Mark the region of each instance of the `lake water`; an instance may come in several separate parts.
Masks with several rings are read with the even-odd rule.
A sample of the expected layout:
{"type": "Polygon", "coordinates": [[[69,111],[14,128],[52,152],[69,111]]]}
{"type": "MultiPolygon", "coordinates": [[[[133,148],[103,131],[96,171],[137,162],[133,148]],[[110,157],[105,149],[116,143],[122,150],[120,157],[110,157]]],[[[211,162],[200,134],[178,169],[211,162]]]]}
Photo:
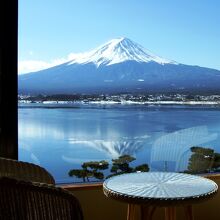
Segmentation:
{"type": "MultiPolygon", "coordinates": [[[[83,162],[105,160],[111,163],[111,160],[117,158],[121,155],[129,154],[137,159],[131,163],[132,167],[145,163],[149,165],[151,171],[183,171],[187,169],[188,163],[192,153],[190,148],[194,146],[199,146],[213,149],[217,152],[220,152],[220,108],[205,106],[186,106],[180,105],[176,106],[122,105],[93,105],[71,104],[67,105],[51,104],[46,105],[34,104],[21,104],[18,109],[19,125],[19,159],[35,163],[45,167],[55,178],[57,183],[63,183],[78,182],[82,180],[68,176],[69,169],[80,169],[83,162]]],[[[110,170],[104,170],[105,175],[110,174],[110,170]]]]}

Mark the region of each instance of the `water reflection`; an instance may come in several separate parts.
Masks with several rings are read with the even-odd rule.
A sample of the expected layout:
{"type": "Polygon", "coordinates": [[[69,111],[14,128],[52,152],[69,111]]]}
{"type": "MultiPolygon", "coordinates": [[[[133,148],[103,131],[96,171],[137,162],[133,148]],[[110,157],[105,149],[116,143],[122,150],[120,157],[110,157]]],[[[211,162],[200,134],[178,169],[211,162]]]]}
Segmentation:
{"type": "Polygon", "coordinates": [[[220,170],[220,154],[214,151],[213,149],[203,147],[195,146],[190,148],[192,149],[191,150],[192,154],[189,160],[188,166],[186,171],[184,172],[196,174],[201,173],[205,173],[216,172],[220,170]]]}
{"type": "MultiPolygon", "coordinates": [[[[217,133],[210,133],[207,128],[207,126],[196,126],[185,129],[183,129],[167,134],[163,135],[156,139],[152,144],[149,165],[150,163],[151,170],[176,171],[176,172],[183,171],[187,170],[189,158],[192,156],[191,146],[203,146],[209,142],[217,139],[218,135],[217,133]]],[[[142,150],[145,145],[150,142],[150,135],[142,135],[144,136],[129,137],[125,137],[115,140],[91,140],[69,139],[69,143],[75,145],[84,145],[87,147],[92,148],[98,151],[101,151],[107,154],[109,158],[116,158],[123,155],[135,155],[142,150]]]]}
{"type": "Polygon", "coordinates": [[[87,140],[73,139],[69,139],[69,143],[74,145],[79,144],[85,145],[88,147],[90,147],[99,151],[103,151],[103,152],[107,153],[108,157],[111,158],[116,158],[122,155],[128,154],[129,155],[134,155],[143,148],[143,147],[146,142],[146,140],[151,136],[145,135],[144,136],[134,137],[135,138],[127,137],[123,137],[119,139],[115,140],[87,140]]]}
{"type": "Polygon", "coordinates": [[[207,127],[208,126],[198,126],[176,131],[162,136],[157,139],[152,145],[151,158],[151,169],[154,169],[155,164],[160,163],[158,162],[163,162],[162,167],[158,168],[158,169],[167,171],[173,169],[173,171],[182,171],[186,170],[188,165],[188,161],[192,153],[190,148],[193,146],[203,145],[209,142],[217,139],[218,135],[217,133],[209,133],[207,127]],[[173,166],[171,169],[167,166],[173,166]]]}
{"type": "Polygon", "coordinates": [[[30,161],[38,165],[40,165],[40,161],[38,157],[32,152],[31,148],[28,144],[24,143],[19,147],[19,155],[23,155],[21,156],[25,159],[22,160],[29,161],[30,161]]]}
{"type": "Polygon", "coordinates": [[[21,138],[45,138],[60,139],[64,139],[66,135],[62,129],[53,125],[54,124],[47,123],[43,123],[39,120],[40,121],[28,121],[23,123],[19,123],[19,134],[21,138]]]}
{"type": "MultiPolygon", "coordinates": [[[[39,164],[49,170],[55,177],[57,182],[72,182],[73,178],[68,176],[69,169],[79,169],[83,163],[90,161],[97,161],[106,160],[111,166],[112,160],[124,155],[129,155],[137,159],[131,163],[133,167],[143,164],[148,164],[151,171],[160,171],[203,172],[215,172],[218,168],[218,157],[220,138],[220,128],[219,124],[220,118],[220,111],[212,108],[200,109],[180,107],[176,108],[152,107],[130,107],[125,109],[118,107],[117,108],[105,109],[96,108],[90,109],[86,108],[74,109],[27,109],[19,109],[19,159],[39,164]],[[212,160],[207,159],[210,154],[204,155],[196,148],[191,147],[199,147],[208,149],[212,149],[212,160]],[[200,171],[196,166],[196,162],[206,164],[200,171]]],[[[105,175],[112,173],[110,168],[104,171],[105,175]]]]}
{"type": "MultiPolygon", "coordinates": [[[[135,167],[130,167],[130,163],[137,159],[130,155],[122,155],[117,158],[112,160],[111,168],[110,170],[111,174],[106,175],[101,171],[108,169],[110,164],[108,161],[103,160],[99,161],[95,161],[83,162],[80,169],[71,169],[68,173],[70,177],[82,178],[84,182],[88,182],[92,179],[102,180],[116,175],[120,175],[125,173],[142,172],[146,172],[151,171],[148,164],[142,164],[135,167]]],[[[207,173],[213,172],[220,171],[220,153],[215,152],[213,149],[203,147],[195,146],[190,148],[191,155],[189,159],[184,162],[187,162],[187,168],[182,172],[194,174],[207,173]]]]}

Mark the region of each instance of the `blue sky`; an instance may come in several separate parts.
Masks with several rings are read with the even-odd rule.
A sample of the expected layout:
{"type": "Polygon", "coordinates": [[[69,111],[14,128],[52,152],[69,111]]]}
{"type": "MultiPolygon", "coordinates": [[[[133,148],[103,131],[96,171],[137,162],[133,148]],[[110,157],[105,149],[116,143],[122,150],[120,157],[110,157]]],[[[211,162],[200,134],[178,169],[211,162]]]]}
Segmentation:
{"type": "Polygon", "coordinates": [[[220,70],[220,0],[161,0],[109,0],[109,1],[97,0],[19,0],[19,73],[32,71],[49,67],[66,61],[71,53],[75,53],[88,51],[114,38],[121,37],[127,37],[140,44],[147,49],[158,55],[184,64],[204,66],[220,70]]]}

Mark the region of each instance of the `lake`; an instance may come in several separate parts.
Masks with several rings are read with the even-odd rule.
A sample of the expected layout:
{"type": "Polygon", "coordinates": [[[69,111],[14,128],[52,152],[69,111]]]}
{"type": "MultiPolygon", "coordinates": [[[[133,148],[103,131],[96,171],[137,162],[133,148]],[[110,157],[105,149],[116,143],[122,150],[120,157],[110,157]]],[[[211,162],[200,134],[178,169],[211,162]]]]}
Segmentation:
{"type": "MultiPolygon", "coordinates": [[[[38,164],[46,168],[55,178],[57,183],[66,183],[79,182],[83,180],[75,177],[69,177],[68,172],[72,169],[80,169],[83,162],[107,160],[111,165],[113,159],[115,159],[122,155],[130,155],[136,158],[130,165],[134,167],[143,164],[148,164],[150,171],[173,171],[177,172],[187,170],[192,153],[191,147],[196,146],[204,148],[210,148],[219,153],[220,151],[220,108],[211,106],[161,105],[122,105],[118,104],[112,105],[86,104],[20,104],[18,109],[19,145],[19,159],[38,164]]],[[[103,171],[106,176],[110,174],[110,168],[103,171]]],[[[202,155],[205,158],[211,155],[202,155]]]]}

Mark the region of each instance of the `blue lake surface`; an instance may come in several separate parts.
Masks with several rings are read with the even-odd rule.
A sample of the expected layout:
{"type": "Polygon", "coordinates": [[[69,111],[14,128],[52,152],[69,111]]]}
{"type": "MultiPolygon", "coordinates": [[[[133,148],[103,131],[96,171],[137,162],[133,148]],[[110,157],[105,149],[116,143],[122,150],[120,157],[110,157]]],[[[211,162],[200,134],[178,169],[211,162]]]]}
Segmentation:
{"type": "MultiPolygon", "coordinates": [[[[131,163],[131,166],[135,166],[145,163],[149,165],[151,171],[183,171],[187,169],[189,159],[192,154],[190,148],[193,146],[199,146],[213,149],[217,152],[220,152],[220,108],[208,106],[193,106],[175,105],[171,106],[165,105],[161,106],[157,105],[122,105],[118,104],[114,105],[70,104],[63,105],[57,104],[21,104],[18,109],[19,145],[19,159],[35,163],[45,167],[55,178],[57,183],[64,183],[79,182],[82,180],[68,176],[69,169],[80,169],[82,162],[106,160],[111,164],[111,160],[123,155],[128,154],[133,156],[137,159],[131,163]]],[[[105,170],[105,175],[111,174],[109,170],[105,170]]]]}

